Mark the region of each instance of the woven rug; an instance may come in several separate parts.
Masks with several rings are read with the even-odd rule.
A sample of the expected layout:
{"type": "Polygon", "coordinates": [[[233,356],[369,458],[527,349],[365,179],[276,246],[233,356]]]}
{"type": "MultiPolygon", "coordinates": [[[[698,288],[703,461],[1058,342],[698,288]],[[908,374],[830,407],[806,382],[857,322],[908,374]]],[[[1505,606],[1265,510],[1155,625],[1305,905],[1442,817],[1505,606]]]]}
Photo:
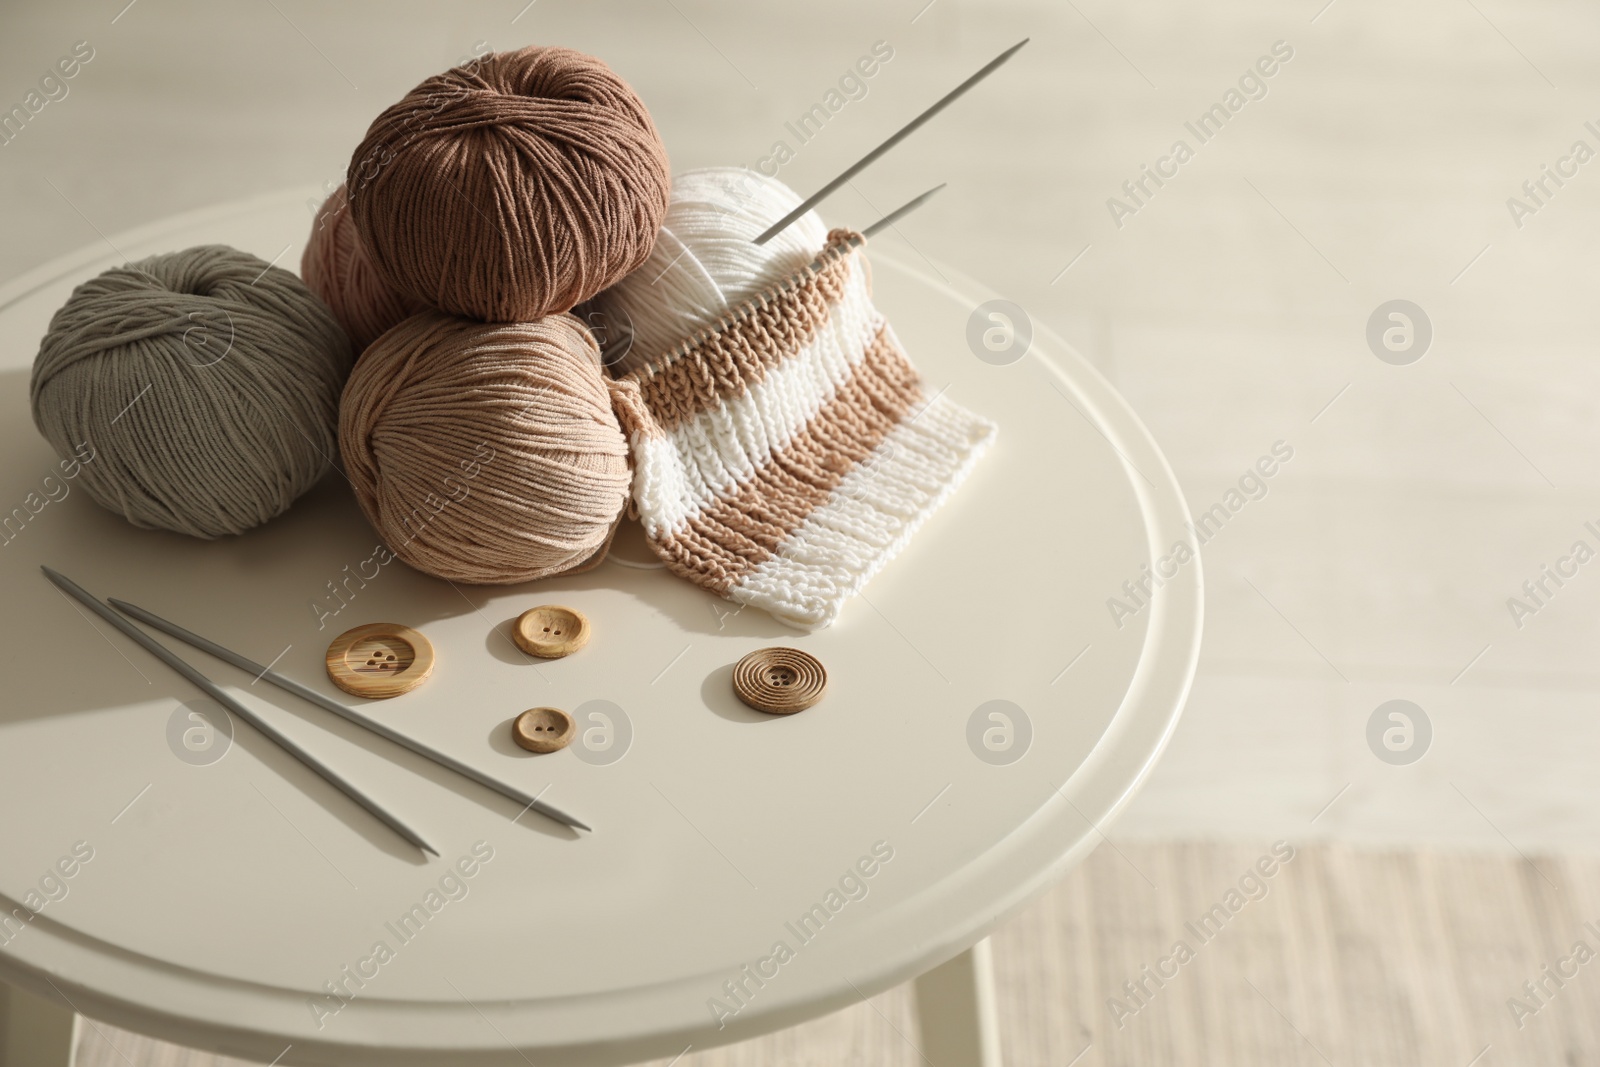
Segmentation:
{"type": "MultiPolygon", "coordinates": [[[[1005,1061],[1013,1067],[1181,1067],[1185,1065],[1387,1067],[1500,1067],[1504,1065],[1600,1064],[1600,857],[1511,858],[1424,852],[1375,853],[1323,846],[1301,848],[1285,862],[1282,847],[1186,844],[1105,846],[993,937],[1005,1061]]],[[[721,1049],[688,1052],[676,1067],[942,1067],[919,1052],[911,990],[903,986],[793,1030],[721,1049]]],[[[238,1063],[156,1042],[96,1022],[84,1025],[78,1067],[216,1067],[238,1063]]]]}

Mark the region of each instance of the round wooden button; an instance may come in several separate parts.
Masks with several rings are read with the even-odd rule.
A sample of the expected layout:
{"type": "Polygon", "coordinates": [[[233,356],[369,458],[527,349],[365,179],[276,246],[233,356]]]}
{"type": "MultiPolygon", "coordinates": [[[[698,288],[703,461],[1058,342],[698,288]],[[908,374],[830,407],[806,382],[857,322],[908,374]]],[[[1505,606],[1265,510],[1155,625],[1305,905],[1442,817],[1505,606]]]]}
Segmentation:
{"type": "Polygon", "coordinates": [[[754,709],[771,714],[791,714],[813,706],[824,697],[827,684],[826,670],[816,658],[800,650],[784,647],[773,647],[756,650],[742,658],[734,668],[733,687],[740,699],[754,709]]]}
{"type": "Polygon", "coordinates": [[[587,643],[590,635],[590,627],[587,618],[578,610],[558,605],[540,605],[525,612],[518,618],[513,628],[513,637],[519,648],[531,655],[547,659],[561,658],[579,650],[587,643]]]}
{"type": "Polygon", "coordinates": [[[341,634],[329,644],[324,662],[330,679],[343,690],[356,696],[378,699],[394,697],[416,688],[428,678],[434,666],[435,658],[433,646],[422,633],[406,626],[392,623],[374,623],[356,627],[341,634]]]}
{"type": "Polygon", "coordinates": [[[550,753],[566,747],[576,734],[574,719],[566,711],[551,707],[540,707],[526,710],[514,720],[512,727],[514,740],[520,747],[536,753],[550,753]]]}

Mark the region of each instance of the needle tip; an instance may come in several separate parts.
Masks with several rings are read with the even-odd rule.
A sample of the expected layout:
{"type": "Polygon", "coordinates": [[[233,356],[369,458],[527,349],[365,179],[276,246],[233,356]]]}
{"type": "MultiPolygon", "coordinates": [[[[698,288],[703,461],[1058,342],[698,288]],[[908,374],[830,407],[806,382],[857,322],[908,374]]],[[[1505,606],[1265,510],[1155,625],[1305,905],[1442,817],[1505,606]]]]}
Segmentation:
{"type": "Polygon", "coordinates": [[[541,805],[540,810],[549,817],[571,828],[592,832],[592,827],[573,816],[557,808],[541,805]]]}

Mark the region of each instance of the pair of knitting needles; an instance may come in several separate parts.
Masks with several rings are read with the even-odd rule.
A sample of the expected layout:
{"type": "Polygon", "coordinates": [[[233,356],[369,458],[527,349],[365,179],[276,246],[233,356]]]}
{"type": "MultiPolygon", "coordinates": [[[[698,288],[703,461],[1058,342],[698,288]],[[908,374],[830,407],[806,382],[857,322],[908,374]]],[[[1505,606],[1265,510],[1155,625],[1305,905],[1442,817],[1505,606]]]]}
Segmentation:
{"type": "Polygon", "coordinates": [[[216,683],[117,612],[124,613],[254,675],[455,772],[525,805],[524,812],[534,810],[567,826],[587,830],[591,828],[574,817],[514,787],[365,716],[288,677],[137,606],[114,598],[106,604],[54,569],[41,567],[47,579],[154,655],[232,713],[247,722],[346,795],[415,847],[437,856],[437,850],[411,828],[286,735],[221,689],[216,683]]]}
{"type": "MultiPolygon", "coordinates": [[[[1032,39],[1027,37],[1000,54],[816,192],[754,239],[755,245],[763,245],[806,213],[995,71],[1032,39]]],[[[893,211],[861,232],[863,236],[870,237],[916,209],[945,186],[941,183],[893,211]]]]}

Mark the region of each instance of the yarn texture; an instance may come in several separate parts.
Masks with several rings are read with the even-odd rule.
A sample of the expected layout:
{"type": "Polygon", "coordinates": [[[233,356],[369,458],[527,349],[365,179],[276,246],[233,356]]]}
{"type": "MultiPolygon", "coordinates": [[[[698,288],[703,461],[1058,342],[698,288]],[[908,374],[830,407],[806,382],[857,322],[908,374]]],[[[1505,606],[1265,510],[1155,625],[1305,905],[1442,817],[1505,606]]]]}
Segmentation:
{"type": "Polygon", "coordinates": [[[205,539],[240,533],[281,513],[324,474],[334,451],[339,393],[352,363],[350,343],[329,309],[291,273],[227,246],[209,245],[152,257],[107,271],[78,286],[52,319],[33,366],[30,393],[34,423],[62,458],[87,443],[96,457],[82,468],[80,483],[94,500],[138,526],[176,531],[205,539]]]}
{"type": "Polygon", "coordinates": [[[349,337],[357,356],[382,333],[422,308],[416,300],[399,294],[384,281],[370,263],[349,212],[345,189],[342,185],[331,194],[318,211],[301,262],[301,279],[327,304],[349,337]]]}
{"type": "Polygon", "coordinates": [[[997,435],[995,425],[939,394],[927,400],[918,375],[882,314],[872,305],[860,236],[840,229],[831,234],[816,271],[805,269],[748,299],[712,327],[617,382],[618,409],[634,450],[635,474],[632,499],[652,547],[673,572],[724,598],[757,607],[798,628],[813,629],[833,623],[845,602],[903,548],[918,528],[960,484],[997,435]]]}
{"type": "Polygon", "coordinates": [[[670,180],[667,152],[641,99],[599,59],[569,49],[532,46],[515,52],[495,53],[427,79],[376,118],[352,158],[346,182],[355,225],[376,268],[393,289],[435,308],[489,322],[531,321],[570,309],[631,271],[648,257],[668,204],[670,180]]]}
{"type": "Polygon", "coordinates": [[[658,358],[753,295],[784,280],[810,263],[827,240],[827,228],[814,210],[804,215],[761,247],[753,239],[799,204],[802,199],[783,183],[745,168],[721,167],[687,171],[673,178],[671,202],[653,251],[643,266],[595,298],[592,306],[609,329],[606,342],[607,361],[620,372],[634,370],[658,358]]]}
{"type": "Polygon", "coordinates": [[[364,513],[395,555],[420,571],[451,581],[510,585],[599,563],[626,504],[630,483],[628,447],[612,408],[611,387],[602,370],[598,346],[581,322],[567,313],[528,323],[482,324],[429,311],[414,316],[385,334],[366,351],[349,380],[342,398],[339,437],[345,468],[364,513]]]}

